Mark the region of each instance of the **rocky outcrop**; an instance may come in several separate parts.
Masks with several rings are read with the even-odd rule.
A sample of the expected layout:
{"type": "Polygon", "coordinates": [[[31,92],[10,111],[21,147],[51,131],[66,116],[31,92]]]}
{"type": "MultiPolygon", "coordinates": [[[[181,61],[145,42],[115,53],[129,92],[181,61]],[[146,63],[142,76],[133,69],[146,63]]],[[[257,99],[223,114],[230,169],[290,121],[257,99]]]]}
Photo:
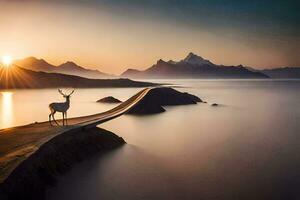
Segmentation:
{"type": "Polygon", "coordinates": [[[101,99],[97,100],[97,102],[102,103],[120,103],[123,101],[119,101],[121,100],[115,98],[111,96],[107,96],[109,97],[105,97],[101,99]]]}
{"type": "Polygon", "coordinates": [[[47,142],[42,146],[38,150],[19,165],[0,186],[0,199],[44,199],[45,191],[48,186],[55,184],[57,176],[69,170],[73,165],[75,163],[85,159],[90,156],[99,152],[103,152],[123,145],[125,142],[123,138],[119,137],[113,133],[103,129],[97,128],[91,128],[93,129],[66,132],[55,137],[47,142]]]}
{"type": "Polygon", "coordinates": [[[202,102],[202,100],[198,97],[185,92],[185,93],[180,92],[172,88],[168,87],[162,87],[158,88],[155,88],[150,91],[142,100],[127,112],[127,114],[151,114],[164,112],[166,110],[162,107],[164,106],[173,105],[180,105],[197,104],[197,102],[202,102]]]}

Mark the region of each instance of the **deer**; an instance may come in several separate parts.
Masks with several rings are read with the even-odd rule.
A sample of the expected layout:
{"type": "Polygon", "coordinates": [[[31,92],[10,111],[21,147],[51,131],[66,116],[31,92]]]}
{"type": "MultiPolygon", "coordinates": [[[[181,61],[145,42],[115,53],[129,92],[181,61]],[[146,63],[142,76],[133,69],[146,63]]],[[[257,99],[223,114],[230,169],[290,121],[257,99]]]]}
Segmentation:
{"type": "Polygon", "coordinates": [[[74,90],[70,93],[68,95],[64,93],[63,93],[61,89],[58,89],[58,91],[66,100],[65,102],[53,103],[49,104],[49,108],[51,113],[49,115],[49,122],[52,127],[51,117],[52,117],[54,122],[59,126],[58,122],[55,120],[54,115],[57,112],[61,112],[63,116],[63,126],[67,125],[67,112],[70,106],[70,98],[71,96],[74,92],[74,90]]]}

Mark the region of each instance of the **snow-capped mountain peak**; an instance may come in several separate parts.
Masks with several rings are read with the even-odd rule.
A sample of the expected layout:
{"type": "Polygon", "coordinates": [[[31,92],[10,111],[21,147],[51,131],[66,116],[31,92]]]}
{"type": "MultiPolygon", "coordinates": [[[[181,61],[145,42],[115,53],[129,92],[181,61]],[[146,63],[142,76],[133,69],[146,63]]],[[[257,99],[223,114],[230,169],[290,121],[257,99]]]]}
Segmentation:
{"type": "Polygon", "coordinates": [[[195,65],[213,65],[213,63],[212,63],[208,60],[205,59],[200,56],[196,55],[195,54],[191,52],[191,53],[188,54],[186,58],[182,60],[184,62],[195,65]]]}

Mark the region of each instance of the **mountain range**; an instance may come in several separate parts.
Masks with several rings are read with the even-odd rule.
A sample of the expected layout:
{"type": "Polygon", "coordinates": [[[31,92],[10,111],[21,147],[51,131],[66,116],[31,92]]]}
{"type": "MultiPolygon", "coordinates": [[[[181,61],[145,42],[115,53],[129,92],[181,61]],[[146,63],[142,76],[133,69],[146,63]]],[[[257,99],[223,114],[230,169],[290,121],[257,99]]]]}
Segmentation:
{"type": "Polygon", "coordinates": [[[73,62],[69,61],[57,66],[53,65],[42,59],[38,59],[34,57],[30,57],[15,61],[14,64],[23,68],[39,72],[58,73],[79,76],[95,79],[116,78],[120,77],[129,78],[149,79],[162,78],[203,78],[207,79],[212,78],[237,78],[241,79],[246,78],[265,78],[286,79],[293,78],[300,79],[300,67],[286,67],[269,69],[259,70],[241,65],[235,66],[230,66],[218,65],[193,53],[189,53],[185,58],[179,61],[175,61],[171,60],[167,61],[160,59],[153,65],[145,70],[128,69],[119,76],[105,73],[97,70],[93,70],[80,66],[73,62]]]}
{"type": "Polygon", "coordinates": [[[300,67],[283,67],[281,68],[267,69],[261,70],[261,72],[267,75],[272,78],[277,79],[300,79],[300,67]]]}
{"type": "Polygon", "coordinates": [[[143,71],[132,69],[128,69],[120,76],[124,77],[137,78],[269,78],[269,76],[259,71],[252,71],[241,65],[237,66],[229,66],[217,65],[212,62],[190,52],[185,58],[177,62],[172,60],[166,62],[161,59],[157,61],[157,63],[153,65],[149,68],[143,71]]]}
{"type": "Polygon", "coordinates": [[[76,63],[69,61],[62,64],[58,66],[53,65],[49,63],[43,59],[38,59],[34,57],[30,57],[23,59],[14,61],[14,64],[23,68],[35,71],[40,71],[44,72],[57,73],[72,75],[85,77],[88,78],[98,79],[107,78],[112,78],[115,76],[108,74],[104,73],[97,70],[93,70],[85,68],[76,64],[76,63]]]}
{"type": "Polygon", "coordinates": [[[55,73],[39,72],[26,69],[19,67],[13,64],[10,68],[0,67],[0,89],[5,89],[40,88],[57,88],[61,87],[84,88],[112,87],[144,87],[155,86],[159,84],[156,84],[147,82],[135,81],[128,79],[91,79],[85,78],[78,76],[55,73]]]}

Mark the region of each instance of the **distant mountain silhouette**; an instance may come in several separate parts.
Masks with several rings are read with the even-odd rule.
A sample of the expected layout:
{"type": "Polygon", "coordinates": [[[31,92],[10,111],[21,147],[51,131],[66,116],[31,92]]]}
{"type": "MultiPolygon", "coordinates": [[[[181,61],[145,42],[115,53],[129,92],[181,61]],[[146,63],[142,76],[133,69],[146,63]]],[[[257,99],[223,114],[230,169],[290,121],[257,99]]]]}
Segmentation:
{"type": "MultiPolygon", "coordinates": [[[[199,56],[192,53],[189,53],[186,58],[182,60],[182,62],[187,63],[193,65],[215,65],[212,63],[208,60],[206,60],[199,56]]],[[[174,61],[173,62],[174,64],[174,61]]]]}
{"type": "Polygon", "coordinates": [[[34,57],[30,57],[20,60],[16,60],[14,63],[19,66],[21,67],[35,71],[53,72],[55,72],[56,68],[56,66],[50,64],[46,61],[43,59],[38,59],[34,57]]]}
{"type": "Polygon", "coordinates": [[[134,69],[128,69],[120,76],[124,77],[137,78],[268,78],[268,76],[260,72],[250,71],[245,67],[241,65],[237,66],[226,66],[213,64],[212,62],[192,53],[189,53],[186,58],[178,62],[173,61],[171,60],[167,62],[162,60],[158,60],[156,64],[147,69],[143,71],[139,71],[134,69]]]}
{"type": "Polygon", "coordinates": [[[35,71],[50,72],[60,73],[72,75],[80,76],[88,78],[96,78],[94,79],[101,78],[111,78],[114,76],[95,70],[87,69],[81,66],[80,66],[73,62],[69,61],[58,66],[55,66],[50,64],[46,61],[43,59],[38,59],[34,57],[28,57],[28,58],[17,60],[14,63],[19,66],[23,68],[35,71]]]}
{"type": "Polygon", "coordinates": [[[300,79],[300,67],[282,67],[284,68],[279,68],[269,69],[261,70],[261,72],[267,75],[272,78],[281,79],[292,79],[290,78],[296,79],[300,79]]]}
{"type": "Polygon", "coordinates": [[[13,67],[7,68],[0,67],[0,89],[8,89],[31,88],[50,88],[67,87],[80,88],[113,87],[143,87],[154,86],[158,84],[156,84],[145,82],[133,81],[129,79],[91,79],[85,78],[78,76],[55,73],[38,72],[22,68],[14,65],[13,67]]]}

